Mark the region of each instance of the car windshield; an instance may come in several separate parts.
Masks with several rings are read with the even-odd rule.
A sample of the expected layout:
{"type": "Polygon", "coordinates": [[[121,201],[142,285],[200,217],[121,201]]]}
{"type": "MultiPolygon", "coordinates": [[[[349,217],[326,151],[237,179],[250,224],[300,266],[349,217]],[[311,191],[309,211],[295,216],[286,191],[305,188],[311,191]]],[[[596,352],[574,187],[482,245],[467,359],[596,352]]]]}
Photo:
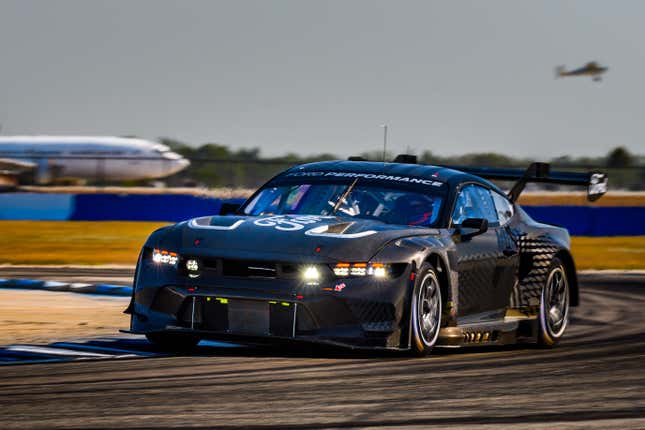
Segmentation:
{"type": "Polygon", "coordinates": [[[329,183],[282,185],[264,188],[242,209],[246,215],[282,215],[286,214],[313,215],[333,215],[378,220],[386,223],[419,226],[432,226],[437,222],[443,199],[439,194],[417,192],[405,189],[399,189],[368,185],[355,182],[351,184],[337,184],[329,183]]]}

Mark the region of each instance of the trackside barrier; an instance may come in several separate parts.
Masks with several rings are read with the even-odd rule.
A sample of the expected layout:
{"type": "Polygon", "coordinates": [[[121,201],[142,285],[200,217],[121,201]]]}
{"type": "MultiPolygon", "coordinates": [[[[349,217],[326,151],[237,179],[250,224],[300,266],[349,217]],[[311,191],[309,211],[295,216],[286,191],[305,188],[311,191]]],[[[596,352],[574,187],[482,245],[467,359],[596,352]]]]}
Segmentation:
{"type": "Polygon", "coordinates": [[[73,210],[75,196],[71,194],[53,194],[31,193],[0,193],[0,220],[41,220],[56,221],[69,220],[73,210]]]}
{"type": "MultiPolygon", "coordinates": [[[[200,216],[218,214],[223,203],[243,203],[243,198],[224,199],[180,194],[78,194],[0,193],[0,220],[57,220],[102,221],[120,220],[125,221],[163,221],[176,222],[200,216]]],[[[559,225],[567,228],[573,236],[626,236],[645,235],[645,206],[522,206],[537,221],[559,225]]]]}
{"type": "Polygon", "coordinates": [[[566,227],[572,236],[630,236],[645,235],[645,206],[617,207],[567,206],[523,206],[526,212],[537,221],[566,227]]]}
{"type": "Polygon", "coordinates": [[[0,195],[0,220],[39,220],[114,221],[168,221],[177,222],[199,216],[218,214],[223,203],[244,203],[244,198],[221,199],[209,197],[175,194],[112,194],[108,193],[86,194],[4,193],[0,195]]]}
{"type": "Polygon", "coordinates": [[[176,222],[204,215],[210,215],[219,213],[222,203],[227,202],[237,202],[242,203],[245,199],[232,199],[224,200],[213,198],[188,195],[142,195],[94,194],[80,194],[75,196],[73,210],[69,219],[74,220],[94,221],[113,220],[136,221],[172,221],[176,222]]]}

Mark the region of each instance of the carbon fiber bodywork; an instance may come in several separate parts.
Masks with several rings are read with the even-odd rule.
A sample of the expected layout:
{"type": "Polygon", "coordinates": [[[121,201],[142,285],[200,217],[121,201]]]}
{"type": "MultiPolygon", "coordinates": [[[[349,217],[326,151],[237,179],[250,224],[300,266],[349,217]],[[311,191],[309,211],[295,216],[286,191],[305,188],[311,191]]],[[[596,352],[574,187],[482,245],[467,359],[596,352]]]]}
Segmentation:
{"type": "Polygon", "coordinates": [[[443,301],[439,345],[454,346],[513,343],[523,338],[535,339],[536,310],[551,260],[557,254],[565,264],[571,287],[571,305],[577,305],[577,285],[567,230],[535,222],[516,204],[511,218],[502,225],[491,224],[485,232],[471,236],[465,235],[462,227],[450,225],[457,196],[464,185],[475,184],[498,193],[502,192],[490,182],[469,174],[440,167],[368,162],[326,162],[294,167],[273,179],[264,187],[306,180],[323,181],[330,171],[334,174],[333,180],[350,182],[357,175],[366,183],[407,180],[406,187],[433,187],[446,197],[434,228],[388,224],[375,220],[320,215],[234,215],[203,217],[160,229],[149,237],[141,253],[135,277],[134,294],[130,308],[132,333],[178,332],[195,334],[202,338],[221,339],[277,340],[282,339],[325,342],[353,347],[407,349],[411,346],[410,309],[416,271],[427,261],[438,271],[443,301]],[[336,275],[332,269],[338,262],[361,262],[386,265],[390,271],[382,278],[336,275]],[[152,259],[153,248],[177,253],[177,264],[160,264],[152,259]],[[320,279],[306,280],[301,276],[308,267],[316,267],[320,279]],[[185,268],[188,261],[195,261],[200,270],[191,272],[185,268]]]}

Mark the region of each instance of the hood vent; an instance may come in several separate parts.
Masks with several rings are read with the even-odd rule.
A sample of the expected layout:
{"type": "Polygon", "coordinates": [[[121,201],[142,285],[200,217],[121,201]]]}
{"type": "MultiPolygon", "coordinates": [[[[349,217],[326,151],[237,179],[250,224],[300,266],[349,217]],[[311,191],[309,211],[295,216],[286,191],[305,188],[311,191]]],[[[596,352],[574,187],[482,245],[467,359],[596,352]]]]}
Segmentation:
{"type": "Polygon", "coordinates": [[[357,238],[368,236],[377,233],[373,230],[367,230],[362,232],[352,233],[345,233],[354,223],[352,222],[345,222],[343,223],[324,225],[313,228],[305,232],[306,235],[311,236],[331,237],[348,239],[357,238]]]}
{"type": "Polygon", "coordinates": [[[344,222],[346,223],[341,223],[325,226],[326,227],[327,227],[325,232],[329,234],[342,234],[353,224],[350,222],[344,222]]]}
{"type": "Polygon", "coordinates": [[[189,227],[196,229],[228,230],[233,230],[237,228],[244,223],[244,219],[240,217],[224,216],[226,217],[204,217],[193,219],[188,223],[189,227]]]}

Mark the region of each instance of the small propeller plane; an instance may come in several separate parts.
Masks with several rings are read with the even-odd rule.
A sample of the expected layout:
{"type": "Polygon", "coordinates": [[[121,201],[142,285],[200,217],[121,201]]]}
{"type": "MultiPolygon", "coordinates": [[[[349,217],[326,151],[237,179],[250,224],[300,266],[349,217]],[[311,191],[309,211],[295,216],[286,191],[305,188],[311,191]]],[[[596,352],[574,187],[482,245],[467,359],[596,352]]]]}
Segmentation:
{"type": "Polygon", "coordinates": [[[564,66],[560,66],[556,67],[556,78],[574,76],[591,76],[593,81],[597,82],[602,81],[602,74],[608,71],[608,67],[601,66],[596,62],[591,61],[580,68],[567,71],[564,66]]]}

